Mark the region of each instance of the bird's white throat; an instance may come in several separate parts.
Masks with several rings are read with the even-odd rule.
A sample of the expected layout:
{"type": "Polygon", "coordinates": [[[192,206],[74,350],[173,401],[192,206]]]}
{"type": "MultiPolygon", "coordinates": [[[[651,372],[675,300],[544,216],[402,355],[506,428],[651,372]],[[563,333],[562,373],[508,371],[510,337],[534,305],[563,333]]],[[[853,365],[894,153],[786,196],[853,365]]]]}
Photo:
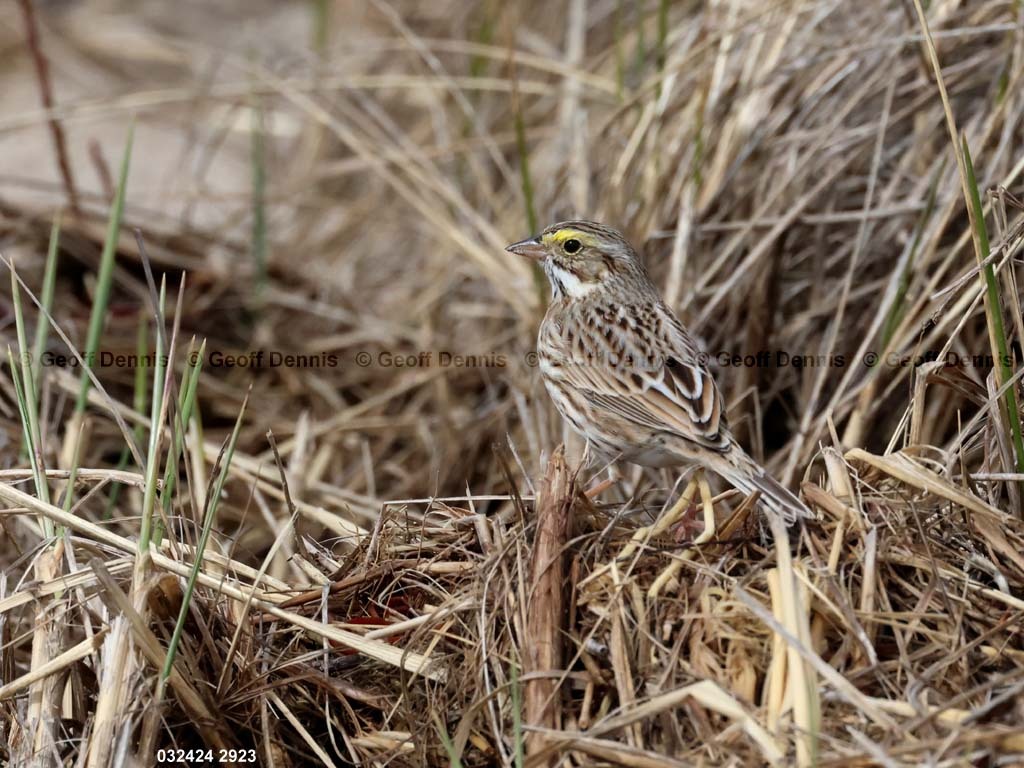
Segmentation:
{"type": "Polygon", "coordinates": [[[563,296],[570,298],[582,298],[598,287],[597,282],[586,282],[570,271],[563,268],[550,259],[544,263],[545,271],[551,283],[556,298],[563,296]]]}

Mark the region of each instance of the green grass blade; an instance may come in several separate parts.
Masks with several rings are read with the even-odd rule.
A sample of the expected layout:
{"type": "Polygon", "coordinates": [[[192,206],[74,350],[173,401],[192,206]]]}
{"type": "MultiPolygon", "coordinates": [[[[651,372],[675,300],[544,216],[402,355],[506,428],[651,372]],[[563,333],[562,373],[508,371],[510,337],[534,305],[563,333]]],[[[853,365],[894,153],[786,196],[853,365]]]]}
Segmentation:
{"type": "MultiPolygon", "coordinates": [[[[136,340],[136,365],[134,371],[133,409],[139,414],[145,413],[148,398],[148,381],[147,376],[148,366],[146,362],[148,347],[147,316],[140,312],[136,340]]],[[[110,519],[116,506],[120,493],[124,486],[120,483],[115,483],[110,493],[105,513],[105,519],[110,519]]],[[[126,469],[131,457],[131,451],[127,445],[122,450],[117,466],[118,472],[126,469]]],[[[143,428],[142,424],[136,424],[133,431],[136,443],[141,443],[143,436],[143,428]]]]}
{"type": "Polygon", "coordinates": [[[264,135],[265,131],[263,103],[255,98],[251,108],[251,165],[252,187],[252,254],[256,271],[256,289],[258,295],[262,293],[267,279],[267,257],[266,192],[266,156],[264,135]]]}
{"type": "Polygon", "coordinates": [[[461,760],[448,733],[444,724],[436,712],[432,714],[435,727],[438,732],[440,740],[449,760],[449,768],[462,768],[461,760]]]}
{"type": "MultiPolygon", "coordinates": [[[[12,349],[8,345],[8,357],[18,405],[23,438],[28,449],[29,460],[38,495],[41,500],[49,502],[49,494],[44,471],[40,463],[40,456],[36,449],[36,441],[31,431],[28,404],[22,382],[22,377],[12,349]]],[[[54,536],[55,531],[52,521],[44,516],[41,521],[44,535],[50,538],[54,536]]]]}
{"type": "Polygon", "coordinates": [[[330,8],[328,0],[312,0],[313,22],[313,45],[314,49],[319,56],[323,57],[326,53],[329,37],[330,8]]]}
{"type": "Polygon", "coordinates": [[[11,372],[11,378],[15,388],[15,393],[18,406],[23,438],[27,451],[34,478],[38,488],[38,477],[36,471],[36,452],[31,448],[33,441],[30,429],[24,390],[20,373],[14,352],[9,344],[7,348],[9,365],[11,372]]]}
{"type": "MultiPolygon", "coordinates": [[[[994,267],[990,261],[990,245],[979,191],[966,137],[962,139],[962,150],[973,216],[971,217],[982,263],[982,277],[986,292],[986,302],[989,330],[993,347],[996,352],[995,368],[999,387],[1003,387],[1014,376],[1003,321],[999,290],[994,267]]],[[[1021,431],[1021,418],[1019,413],[1015,385],[1007,388],[1004,397],[1005,407],[1015,453],[1016,472],[1024,472],[1024,438],[1021,431]]]]}
{"type": "MultiPolygon", "coordinates": [[[[133,409],[141,415],[145,412],[148,400],[148,366],[147,362],[148,344],[148,329],[147,324],[148,320],[144,312],[140,312],[136,340],[136,352],[138,363],[134,371],[133,409]]],[[[141,440],[143,426],[137,425],[134,430],[137,439],[141,440]]]]}
{"type": "Polygon", "coordinates": [[[940,180],[945,168],[945,163],[940,163],[935,172],[929,187],[929,191],[925,207],[915,229],[907,262],[901,274],[895,295],[883,325],[881,349],[887,350],[894,334],[903,316],[905,308],[905,299],[910,283],[914,265],[923,237],[927,223],[931,218],[934,212],[940,180]]]}
{"type": "MultiPolygon", "coordinates": [[[[30,416],[35,416],[38,403],[31,357],[27,343],[27,337],[20,289],[16,270],[12,261],[11,266],[11,286],[19,353],[19,358],[22,375],[22,383],[30,410],[30,416]]],[[[33,420],[30,426],[36,435],[37,422],[33,420]]]]}
{"type": "Polygon", "coordinates": [[[84,422],[79,422],[79,429],[77,434],[75,440],[68,480],[65,490],[63,504],[64,511],[69,512],[72,506],[74,498],[74,490],[77,479],[77,472],[80,462],[82,443],[82,434],[85,426],[84,422]]]}
{"type": "MultiPolygon", "coordinates": [[[[205,339],[195,355],[190,344],[187,358],[188,363],[183,375],[179,397],[177,416],[174,423],[172,449],[168,454],[163,483],[160,492],[161,507],[165,516],[169,514],[178,473],[179,459],[183,449],[186,435],[196,400],[196,394],[206,348],[205,339]]],[[[159,545],[163,534],[163,525],[161,519],[156,521],[154,536],[154,542],[159,545]]]]}
{"type": "Polygon", "coordinates": [[[702,168],[705,157],[705,142],[704,138],[705,116],[705,110],[704,106],[708,95],[705,90],[702,97],[702,104],[695,117],[694,142],[694,151],[692,163],[692,177],[695,188],[699,190],[702,186],[703,180],[703,175],[702,168]]]}
{"type": "MultiPolygon", "coordinates": [[[[513,81],[513,97],[514,127],[519,160],[521,185],[524,201],[528,232],[534,234],[539,231],[538,220],[535,207],[534,192],[529,160],[528,144],[526,138],[526,132],[515,75],[513,81]]],[[[547,289],[547,282],[540,265],[535,263],[533,267],[534,280],[541,306],[546,305],[547,289]]]]}
{"type": "Polygon", "coordinates": [[[33,381],[37,392],[39,391],[42,359],[45,350],[49,332],[49,318],[52,313],[53,298],[55,290],[57,259],[61,222],[61,216],[59,211],[53,220],[44,272],[44,276],[42,292],[40,297],[41,309],[34,339],[32,360],[33,372],[33,381]]]}
{"type": "Polygon", "coordinates": [[[616,5],[613,23],[614,53],[616,77],[616,88],[617,96],[620,101],[624,100],[625,94],[626,67],[623,40],[623,25],[622,21],[623,13],[623,0],[616,0],[616,5]]]}
{"type": "MultiPolygon", "coordinates": [[[[113,270],[122,221],[128,172],[133,140],[134,127],[130,127],[121,167],[119,181],[112,207],[105,240],[101,256],[95,295],[88,328],[84,360],[91,369],[95,360],[106,317],[113,275],[113,270]]],[[[79,393],[74,411],[78,414],[84,413],[87,403],[87,398],[91,383],[88,375],[83,371],[79,393]]]]}
{"type": "Polygon", "coordinates": [[[161,673],[161,679],[165,680],[169,677],[194,592],[195,586],[202,563],[204,554],[215,519],[224,484],[230,467],[248,402],[248,393],[243,402],[224,453],[223,465],[212,483],[212,489],[207,498],[202,531],[194,553],[194,560],[187,583],[180,611],[175,626],[161,673]]]}
{"type": "MultiPolygon", "coordinates": [[[[31,357],[28,346],[21,295],[16,269],[11,263],[11,285],[19,352],[20,368],[11,358],[11,373],[16,385],[26,448],[29,454],[38,496],[43,501],[49,503],[49,488],[46,480],[38,412],[38,399],[36,390],[31,357]]],[[[47,520],[44,527],[49,535],[53,534],[52,523],[47,520]]]]}
{"type": "MultiPolygon", "coordinates": [[[[482,18],[475,31],[473,37],[475,42],[481,45],[488,46],[493,43],[495,32],[495,23],[493,11],[490,3],[485,3],[481,10],[482,18]]],[[[471,78],[478,78],[486,74],[491,59],[479,53],[473,53],[469,63],[469,73],[471,78]]]]}
{"type": "Polygon", "coordinates": [[[643,3],[635,3],[635,22],[637,38],[637,47],[635,52],[634,67],[637,72],[642,72],[647,55],[645,27],[645,21],[643,3]]]}
{"type": "MultiPolygon", "coordinates": [[[[157,479],[162,431],[162,420],[165,379],[168,362],[164,360],[164,334],[157,332],[155,336],[155,349],[150,417],[150,431],[139,541],[140,552],[148,552],[152,531],[152,518],[157,496],[157,479]]],[[[158,319],[164,317],[166,293],[166,279],[162,279],[160,288],[159,299],[158,319]]]]}
{"type": "Polygon", "coordinates": [[[660,77],[657,84],[656,97],[661,98],[662,90],[664,83],[664,74],[667,58],[668,16],[668,12],[669,0],[660,0],[659,4],[657,20],[658,24],[657,35],[656,61],[660,77]]]}
{"type": "Polygon", "coordinates": [[[534,195],[525,125],[522,112],[517,97],[514,119],[514,125],[521,177],[521,186],[523,194],[527,227],[530,233],[538,233],[538,218],[536,214],[534,195]]]}

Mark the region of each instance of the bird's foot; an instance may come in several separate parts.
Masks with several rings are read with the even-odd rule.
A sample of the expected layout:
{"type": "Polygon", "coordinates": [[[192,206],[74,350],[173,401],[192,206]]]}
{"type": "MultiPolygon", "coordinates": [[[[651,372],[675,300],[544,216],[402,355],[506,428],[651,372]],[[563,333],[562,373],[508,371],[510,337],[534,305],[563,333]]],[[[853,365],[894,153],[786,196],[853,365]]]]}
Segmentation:
{"type": "Polygon", "coordinates": [[[703,517],[702,503],[695,498],[670,530],[672,537],[675,542],[691,541],[705,528],[703,517]]]}

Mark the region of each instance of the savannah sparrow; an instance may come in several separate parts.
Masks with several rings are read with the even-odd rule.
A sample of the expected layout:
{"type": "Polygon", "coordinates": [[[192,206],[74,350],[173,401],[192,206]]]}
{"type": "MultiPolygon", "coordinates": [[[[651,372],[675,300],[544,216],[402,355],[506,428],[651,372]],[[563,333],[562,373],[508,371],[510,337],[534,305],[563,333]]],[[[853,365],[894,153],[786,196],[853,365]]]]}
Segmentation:
{"type": "Polygon", "coordinates": [[[693,338],[661,299],[633,248],[617,230],[589,221],[567,221],[550,226],[538,236],[509,245],[506,250],[540,262],[551,284],[554,296],[538,333],[538,360],[544,383],[558,410],[598,453],[645,466],[666,467],[697,463],[714,471],[744,493],[760,492],[763,504],[789,523],[812,514],[798,498],[770,476],[735,442],[727,425],[722,398],[693,338]]]}

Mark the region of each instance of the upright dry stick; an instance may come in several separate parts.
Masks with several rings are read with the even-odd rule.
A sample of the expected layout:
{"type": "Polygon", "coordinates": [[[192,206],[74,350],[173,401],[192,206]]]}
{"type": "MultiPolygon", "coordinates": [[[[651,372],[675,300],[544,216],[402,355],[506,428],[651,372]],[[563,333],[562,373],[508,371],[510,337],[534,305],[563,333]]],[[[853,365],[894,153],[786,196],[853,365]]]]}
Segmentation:
{"type": "MultiPolygon", "coordinates": [[[[536,675],[525,683],[525,723],[529,726],[550,729],[559,729],[559,700],[555,676],[562,668],[562,639],[565,591],[563,550],[568,537],[570,512],[574,494],[573,477],[566,464],[564,448],[560,446],[551,457],[541,486],[537,507],[537,530],[531,560],[531,592],[527,610],[525,662],[526,673],[536,675]]],[[[529,733],[526,744],[528,754],[544,751],[545,737],[538,733],[529,733]]],[[[536,765],[553,765],[556,759],[553,755],[536,765]]]]}
{"type": "MultiPolygon", "coordinates": [[[[26,35],[26,44],[32,57],[37,76],[42,104],[46,112],[52,112],[55,104],[48,60],[42,49],[32,0],[20,0],[26,35]]],[[[70,208],[76,214],[80,213],[79,199],[72,173],[64,130],[58,118],[51,115],[48,120],[58,166],[64,185],[70,208]]]]}

